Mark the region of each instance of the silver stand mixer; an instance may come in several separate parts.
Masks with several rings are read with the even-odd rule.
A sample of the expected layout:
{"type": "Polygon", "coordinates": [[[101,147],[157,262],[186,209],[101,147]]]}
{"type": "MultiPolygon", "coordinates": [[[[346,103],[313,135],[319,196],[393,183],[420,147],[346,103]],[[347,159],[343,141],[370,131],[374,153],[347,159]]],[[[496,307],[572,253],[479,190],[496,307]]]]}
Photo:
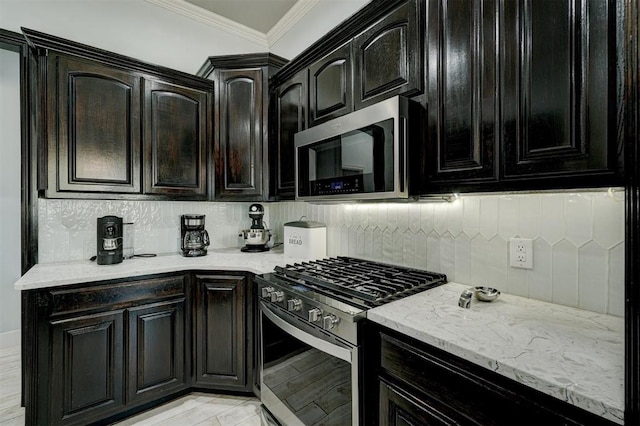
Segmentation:
{"type": "Polygon", "coordinates": [[[250,229],[243,230],[239,236],[243,237],[246,245],[240,249],[245,252],[262,252],[270,250],[267,244],[271,238],[271,234],[270,230],[265,228],[263,220],[264,212],[264,207],[260,204],[252,204],[249,208],[249,217],[251,218],[252,222],[250,229]]]}

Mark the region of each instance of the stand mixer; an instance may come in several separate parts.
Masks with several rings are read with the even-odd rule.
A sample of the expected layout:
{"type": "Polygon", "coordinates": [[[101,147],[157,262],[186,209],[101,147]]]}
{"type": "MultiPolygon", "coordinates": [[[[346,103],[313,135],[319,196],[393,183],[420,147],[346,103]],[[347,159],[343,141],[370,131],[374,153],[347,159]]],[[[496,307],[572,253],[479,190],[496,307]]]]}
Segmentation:
{"type": "Polygon", "coordinates": [[[245,252],[262,252],[270,250],[267,244],[271,236],[270,230],[265,228],[263,221],[264,209],[261,204],[252,204],[249,208],[249,217],[251,218],[252,222],[250,229],[243,230],[239,236],[243,237],[246,245],[240,249],[245,252]]]}

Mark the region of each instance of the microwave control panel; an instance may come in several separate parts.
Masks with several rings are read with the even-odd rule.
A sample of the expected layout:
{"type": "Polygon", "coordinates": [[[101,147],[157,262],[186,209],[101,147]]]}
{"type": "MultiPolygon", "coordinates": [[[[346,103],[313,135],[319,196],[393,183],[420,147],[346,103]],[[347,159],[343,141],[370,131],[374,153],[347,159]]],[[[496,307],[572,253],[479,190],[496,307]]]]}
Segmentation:
{"type": "Polygon", "coordinates": [[[364,188],[362,175],[355,175],[353,176],[346,176],[338,178],[327,179],[312,181],[310,187],[311,195],[328,195],[339,194],[360,193],[364,192],[364,188]]]}

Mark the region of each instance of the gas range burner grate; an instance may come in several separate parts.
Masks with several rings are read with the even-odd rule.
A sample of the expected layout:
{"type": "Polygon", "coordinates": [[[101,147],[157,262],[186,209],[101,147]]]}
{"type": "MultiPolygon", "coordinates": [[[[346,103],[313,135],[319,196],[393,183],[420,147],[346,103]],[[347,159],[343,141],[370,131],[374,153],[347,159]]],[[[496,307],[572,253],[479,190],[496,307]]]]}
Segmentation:
{"type": "Polygon", "coordinates": [[[289,278],[301,283],[323,290],[327,293],[340,295],[358,299],[371,306],[376,306],[446,283],[446,275],[442,274],[348,257],[336,257],[308,262],[304,262],[275,268],[276,274],[289,278]]]}

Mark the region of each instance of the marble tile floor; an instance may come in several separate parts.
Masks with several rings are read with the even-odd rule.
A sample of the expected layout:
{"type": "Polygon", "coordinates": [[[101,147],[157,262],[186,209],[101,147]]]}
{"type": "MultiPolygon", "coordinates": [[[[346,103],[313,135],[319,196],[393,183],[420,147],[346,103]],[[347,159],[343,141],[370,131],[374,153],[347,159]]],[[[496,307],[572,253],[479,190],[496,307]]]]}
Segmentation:
{"type": "MultiPolygon", "coordinates": [[[[261,423],[259,414],[260,410],[260,402],[257,398],[245,396],[236,396],[195,392],[150,410],[124,420],[115,424],[123,426],[143,425],[147,426],[158,425],[185,426],[190,425],[231,426],[259,426],[261,423]]],[[[20,395],[21,391],[20,376],[20,346],[16,346],[0,350],[0,425],[4,426],[25,425],[25,409],[20,406],[20,395]]]]}

